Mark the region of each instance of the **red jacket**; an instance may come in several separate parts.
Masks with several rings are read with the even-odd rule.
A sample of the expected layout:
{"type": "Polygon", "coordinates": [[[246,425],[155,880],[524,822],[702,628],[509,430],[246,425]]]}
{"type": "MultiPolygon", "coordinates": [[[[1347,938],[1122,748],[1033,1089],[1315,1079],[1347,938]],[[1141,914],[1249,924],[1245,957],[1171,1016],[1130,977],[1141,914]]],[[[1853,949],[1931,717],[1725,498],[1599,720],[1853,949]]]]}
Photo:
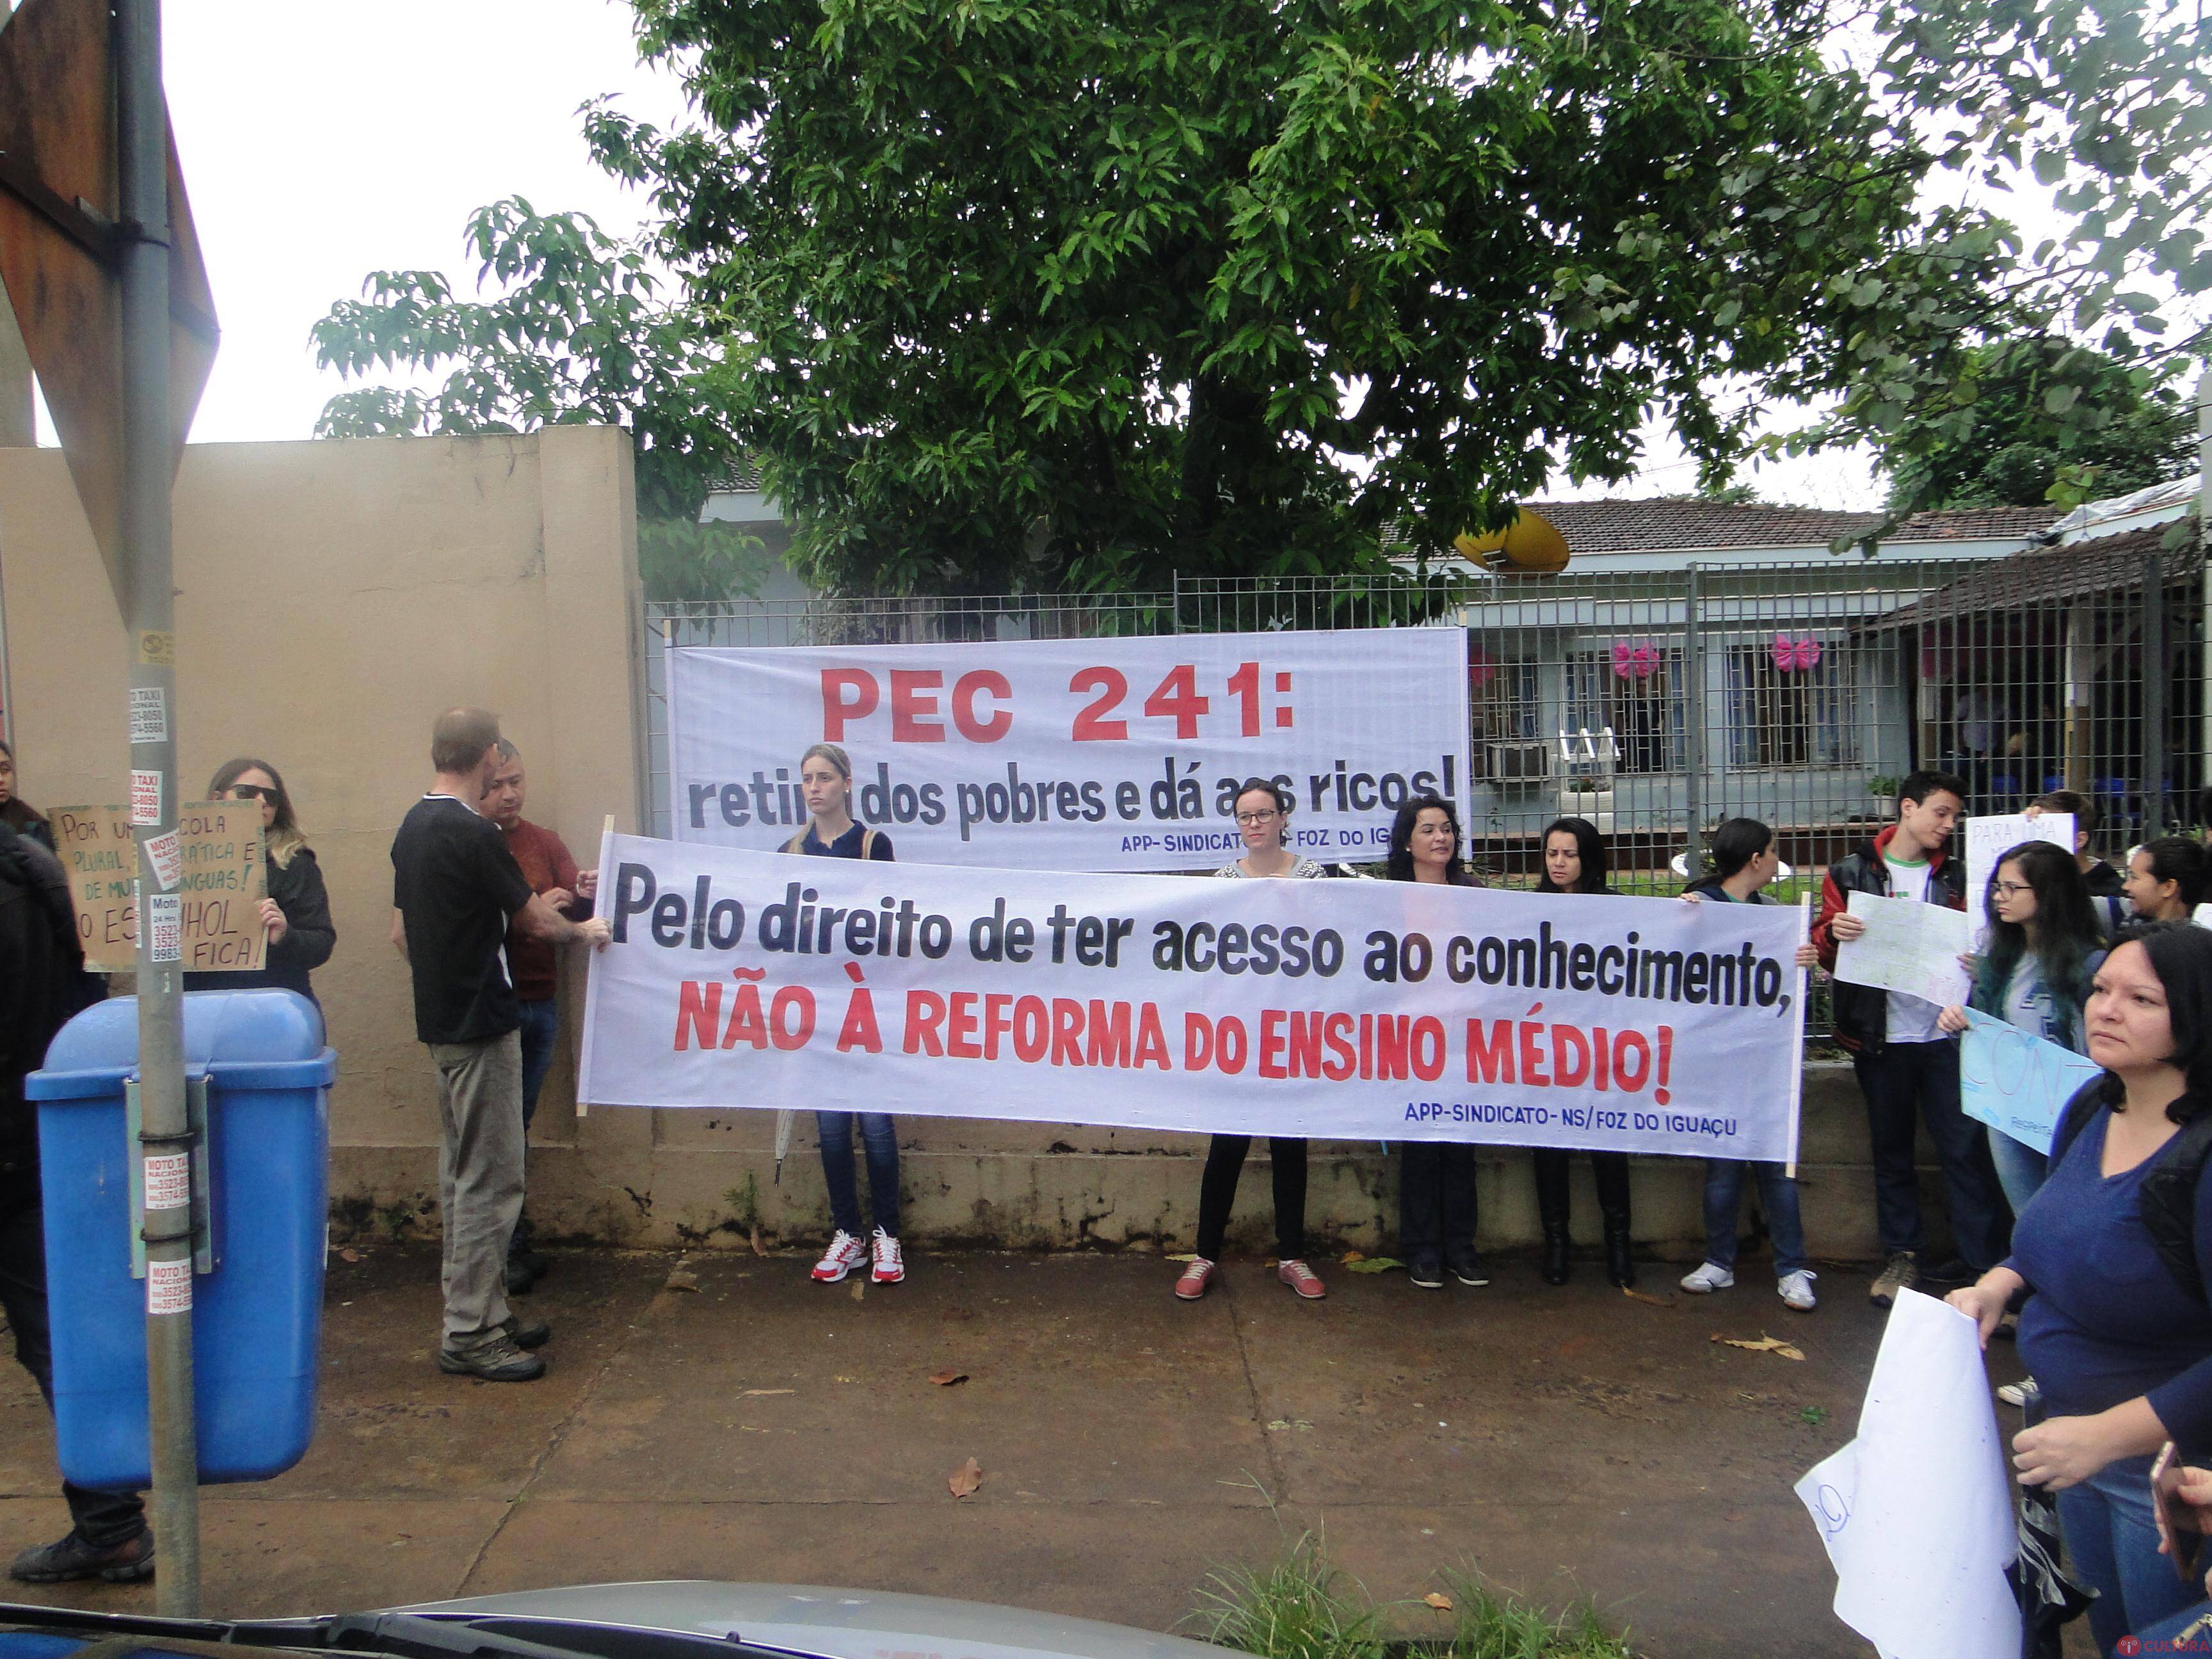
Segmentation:
{"type": "MultiPolygon", "coordinates": [[[[1833,973],[1838,945],[1832,929],[1835,916],[1847,908],[1850,892],[1864,891],[1887,896],[1891,890],[1885,855],[1898,827],[1893,823],[1851,854],[1831,865],[1824,880],[1820,908],[1810,934],[1822,965],[1833,973]]],[[[1835,980],[1831,987],[1834,1030],[1838,1045],[1855,1052],[1876,1055],[1887,1044],[1887,992],[1835,980]]],[[[1957,910],[1966,908],[1963,862],[1950,859],[1946,846],[1929,851],[1929,900],[1957,910]]]]}
{"type": "MultiPolygon", "coordinates": [[[[556,833],[522,819],[507,834],[508,845],[533,892],[541,894],[558,888],[574,894],[579,873],[575,861],[556,833]]],[[[557,965],[555,947],[549,943],[526,938],[511,929],[506,951],[517,999],[533,1001],[553,999],[557,987],[557,965]]],[[[582,921],[592,913],[591,902],[577,898],[562,912],[572,921],[582,921]]]]}

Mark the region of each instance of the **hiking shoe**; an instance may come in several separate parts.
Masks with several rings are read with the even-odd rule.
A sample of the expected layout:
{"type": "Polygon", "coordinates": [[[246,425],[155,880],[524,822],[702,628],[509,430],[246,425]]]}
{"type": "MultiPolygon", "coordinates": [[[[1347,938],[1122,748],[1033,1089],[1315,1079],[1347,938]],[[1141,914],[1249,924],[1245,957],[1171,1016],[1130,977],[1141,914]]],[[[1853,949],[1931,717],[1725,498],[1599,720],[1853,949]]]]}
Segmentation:
{"type": "Polygon", "coordinates": [[[1812,1285],[1817,1275],[1808,1270],[1800,1270],[1778,1278],[1778,1293],[1787,1306],[1796,1311],[1811,1311],[1818,1305],[1812,1285]]]}
{"type": "Polygon", "coordinates": [[[546,1373],[545,1361],[520,1347],[503,1326],[489,1337],[462,1349],[441,1346],[438,1357],[439,1370],[449,1375],[471,1376],[487,1382],[519,1382],[537,1380],[546,1373]]]}
{"type": "Polygon", "coordinates": [[[1923,1272],[1922,1277],[1932,1284],[1950,1286],[1971,1285],[1978,1279],[1981,1274],[1962,1258],[1954,1256],[1923,1272]]]}
{"type": "Polygon", "coordinates": [[[2007,1405],[2025,1408],[2032,1400],[2039,1398],[2039,1388],[2034,1377],[2029,1376],[2018,1382],[2002,1385],[1995,1390],[1996,1397],[2007,1405]]]}
{"type": "Polygon", "coordinates": [[[1409,1277],[1413,1285],[1420,1288],[1442,1288],[1443,1284],[1443,1269],[1441,1259],[1434,1256],[1421,1256],[1414,1259],[1409,1266],[1409,1277]]]}
{"type": "Polygon", "coordinates": [[[1176,1297],[1188,1301],[1194,1301],[1203,1297],[1210,1287],[1215,1273],[1215,1263],[1198,1257],[1188,1263],[1175,1283],[1174,1290],[1176,1297]]]}
{"type": "Polygon", "coordinates": [[[840,1229],[835,1232],[828,1248],[811,1270],[811,1277],[817,1283],[831,1284],[841,1281],[869,1257],[868,1247],[860,1239],[840,1229]]]}
{"type": "Polygon", "coordinates": [[[1695,1294],[1705,1294],[1734,1287],[1735,1281],[1732,1270],[1707,1261],[1680,1280],[1681,1290],[1695,1294]]]}
{"type": "Polygon", "coordinates": [[[1919,1272],[1916,1255],[1906,1250],[1891,1254],[1884,1269],[1870,1286],[1869,1301],[1872,1306],[1887,1309],[1892,1306],[1899,1291],[1913,1288],[1918,1281],[1919,1272]]]}
{"type": "Polygon", "coordinates": [[[1279,1281],[1291,1288],[1302,1299],[1322,1299],[1327,1293],[1324,1284],[1304,1261],[1285,1260],[1279,1263],[1276,1274],[1279,1281]]]}
{"type": "Polygon", "coordinates": [[[523,1322],[518,1316],[511,1314],[500,1328],[519,1349],[534,1350],[544,1346],[550,1340],[552,1334],[550,1326],[543,1322],[523,1322]]]}
{"type": "Polygon", "coordinates": [[[96,1578],[115,1583],[143,1582],[155,1576],[155,1543],[150,1529],[142,1528],[140,1533],[115,1545],[101,1547],[89,1544],[74,1529],[55,1543],[26,1549],[15,1556],[9,1568],[9,1577],[21,1583],[52,1583],[96,1578]]]}
{"type": "Polygon", "coordinates": [[[871,1244],[872,1261],[871,1279],[876,1284],[892,1284],[901,1282],[905,1275],[900,1241],[877,1226],[873,1231],[871,1244]]]}
{"type": "Polygon", "coordinates": [[[1448,1268],[1452,1276],[1462,1284],[1473,1287],[1486,1286],[1491,1280],[1480,1264],[1479,1255],[1470,1251],[1464,1254],[1448,1258],[1448,1268]]]}

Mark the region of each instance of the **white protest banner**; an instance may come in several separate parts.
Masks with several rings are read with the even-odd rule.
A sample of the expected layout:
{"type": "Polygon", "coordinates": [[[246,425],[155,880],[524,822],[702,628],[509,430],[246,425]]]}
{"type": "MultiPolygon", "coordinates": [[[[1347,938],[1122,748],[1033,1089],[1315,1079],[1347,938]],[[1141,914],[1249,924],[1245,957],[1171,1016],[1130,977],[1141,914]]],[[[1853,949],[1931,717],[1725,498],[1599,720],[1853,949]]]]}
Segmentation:
{"type": "Polygon", "coordinates": [[[580,1091],[593,1105],[854,1109],[1358,1139],[1457,1139],[1786,1161],[1792,1154],[1804,997],[1792,957],[1804,922],[1789,908],[1532,894],[1351,880],[1243,880],[1000,871],[786,856],[616,836],[603,851],[599,902],[614,942],[592,957],[580,1091]]]}
{"type": "Polygon", "coordinates": [[[2084,1085],[2101,1076],[2104,1069],[2088,1059],[1978,1010],[1967,1009],[1968,1028],[1962,1039],[1960,1058],[1960,1105],[1966,1114],[2047,1155],[2063,1106],[2084,1085]]]}
{"type": "Polygon", "coordinates": [[[1971,988],[1971,978],[1958,957],[1970,949],[1971,921],[1966,913],[1913,898],[1852,891],[1847,897],[1847,912],[1866,922],[1866,931],[1856,939],[1838,942],[1834,976],[1839,981],[1912,995],[1942,1006],[1963,1004],[1971,988]]]}
{"type": "Polygon", "coordinates": [[[1887,1659],[2016,1659],[2022,1649],[2020,1610],[2004,1572],[2017,1553],[2011,1486],[1974,1322],[1933,1297],[1909,1290],[1899,1292],[1884,1329],[1855,1440],[1808,1473],[1794,1488],[1817,1524],[1838,1577],[1833,1611],[1887,1659]]]}
{"type": "Polygon", "coordinates": [[[2071,813],[2040,813],[2033,817],[2014,814],[1970,817],[1964,823],[1966,909],[1972,919],[1976,949],[1983,948],[1988,931],[1984,906],[1990,881],[2002,854],[2025,842],[2044,842],[2073,851],[2075,819],[2071,813]]]}
{"type": "Polygon", "coordinates": [[[808,823],[796,781],[802,751],[817,740],[842,744],[854,761],[854,817],[892,837],[899,860],[1011,867],[1145,871],[1216,867],[1243,853],[1231,805],[1237,783],[1254,775],[1274,779],[1297,797],[1286,837],[1294,850],[1328,860],[1382,859],[1395,810],[1413,794],[1437,793],[1468,816],[1467,637],[1460,629],[1397,629],[919,645],[739,648],[671,646],[667,654],[671,820],[674,838],[775,851],[808,823]]]}

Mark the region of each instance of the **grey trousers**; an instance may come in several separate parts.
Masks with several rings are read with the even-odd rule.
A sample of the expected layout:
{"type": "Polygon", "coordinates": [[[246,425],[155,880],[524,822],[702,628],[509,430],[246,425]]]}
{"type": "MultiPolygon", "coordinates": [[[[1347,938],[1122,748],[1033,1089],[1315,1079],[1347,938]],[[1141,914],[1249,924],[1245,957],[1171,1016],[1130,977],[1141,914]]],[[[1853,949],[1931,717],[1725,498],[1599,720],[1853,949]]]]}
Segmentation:
{"type": "Polygon", "coordinates": [[[525,1151],[520,1034],[512,1031],[477,1042],[428,1045],[439,1071],[441,1124],[440,1191],[442,1217],[443,1342],[447,1348],[463,1348],[486,1339],[509,1316],[504,1279],[507,1247],[523,1203],[525,1151]]]}

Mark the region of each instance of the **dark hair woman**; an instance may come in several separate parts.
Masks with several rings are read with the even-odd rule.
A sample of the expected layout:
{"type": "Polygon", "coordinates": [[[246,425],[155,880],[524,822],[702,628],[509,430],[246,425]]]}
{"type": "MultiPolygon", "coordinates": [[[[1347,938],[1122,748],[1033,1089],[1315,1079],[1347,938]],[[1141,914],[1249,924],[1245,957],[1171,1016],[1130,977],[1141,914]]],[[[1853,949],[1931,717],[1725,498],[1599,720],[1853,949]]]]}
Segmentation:
{"type": "Polygon", "coordinates": [[[2151,840],[2133,851],[2122,887],[2139,919],[2148,921],[2188,921],[2204,897],[2208,874],[2206,849],[2196,841],[2184,836],[2167,836],[2151,840]]]}
{"type": "MultiPolygon", "coordinates": [[[[1680,1282],[1684,1290],[1700,1295],[1732,1287],[1738,1247],[1737,1227],[1747,1174],[1756,1179],[1773,1248],[1778,1292],[1786,1305],[1796,1311],[1812,1311],[1817,1304],[1806,1252],[1797,1184],[1784,1164],[1731,1159],[1707,1159],[1703,1206],[1708,1241],[1703,1262],[1680,1282]]],[[[1724,821],[1715,832],[1711,844],[1711,873],[1685,890],[1684,898],[1699,902],[1771,904],[1762,890],[1781,870],[1773,830],[1759,820],[1741,817],[1724,821]]],[[[1799,946],[1796,959],[1801,969],[1815,966],[1818,953],[1808,941],[1799,946]]]]}
{"type": "Polygon", "coordinates": [[[2185,1449],[2212,1446],[2212,1310],[2175,1263],[2212,1264],[2212,1181],[2176,1191],[2166,1165],[2184,1128],[2212,1108],[2212,931],[2172,924],[2129,929],[2096,973],[2085,1014],[2087,1054],[2106,1073],[2078,1094],[2062,1118],[2047,1179],[2018,1218],[2010,1258],[1948,1299],[1978,1322],[1984,1341],[2021,1297],[2018,1352],[2039,1383],[2046,1418],[2014,1437],[2013,1462],[2021,1483],[2054,1489],[2067,1553],[2076,1576],[2098,1593],[2088,1616],[2100,1652],[2197,1601],[2199,1589],[2160,1557],[2149,1476],[2152,1456],[2169,1439],[2185,1449]]]}
{"type": "Polygon", "coordinates": [[[220,766],[208,785],[207,799],[258,803],[266,857],[266,895],[258,909],[267,938],[264,969],[254,973],[192,972],[183,976],[185,991],[283,988],[315,1000],[309,975],[328,960],[335,945],[335,932],[325,884],[315,855],[301,833],[293,804],[278,772],[265,761],[240,757],[220,766]]]}
{"type": "MultiPolygon", "coordinates": [[[[1607,848],[1596,826],[1578,816],[1558,818],[1547,827],[1539,843],[1544,871],[1534,890],[1537,893],[1609,895],[1607,848]]],[[[1547,1284],[1564,1285],[1569,1278],[1571,1251],[1568,1152],[1561,1148],[1538,1148],[1532,1156],[1542,1236],[1541,1276],[1547,1284]]],[[[1628,1160],[1626,1153],[1592,1152],[1590,1160],[1602,1220],[1608,1279],[1624,1289],[1634,1285],[1628,1160]]]]}
{"type": "MultiPolygon", "coordinates": [[[[1476,1248],[1477,1218],[1475,1161],[1473,1146],[1459,1141],[1407,1140],[1401,1146],[1401,1253],[1407,1260],[1412,1283],[1421,1288],[1441,1288],[1447,1272],[1465,1285],[1487,1285],[1476,1248]]],[[[1461,857],[1461,829],[1451,803],[1431,794],[1414,797],[1397,811],[1391,829],[1386,868],[1389,879],[1425,884],[1479,886],[1461,857]]]]}
{"type": "MultiPolygon", "coordinates": [[[[833,1217],[833,1237],[811,1273],[816,1283],[837,1283],[866,1262],[873,1283],[901,1283],[905,1275],[901,1241],[900,1173],[895,1118],[887,1113],[816,1110],[817,1144],[833,1217]],[[872,1234],[864,1235],[853,1141],[856,1121],[862,1141],[875,1225],[872,1234]]],[[[855,821],[852,815],[852,764],[845,749],[825,741],[807,748],[800,763],[799,788],[810,816],[807,827],[781,845],[786,854],[894,862],[890,838],[855,821]]]]}
{"type": "Polygon", "coordinates": [[[57,850],[50,822],[16,794],[16,769],[13,748],[5,742],[0,742],[0,821],[22,836],[39,842],[50,852],[57,850]]]}
{"type": "MultiPolygon", "coordinates": [[[[1326,878],[1329,871],[1316,860],[1294,854],[1285,843],[1286,821],[1295,805],[1293,793],[1266,778],[1252,777],[1243,781],[1233,800],[1233,815],[1246,852],[1237,860],[1214,872],[1217,878],[1326,878]]],[[[1214,1134],[1201,1180],[1195,1254],[1175,1282],[1175,1294],[1182,1300],[1195,1300],[1205,1295],[1214,1278],[1243,1167],[1249,1151],[1250,1136],[1214,1134]]],[[[1325,1297],[1325,1285],[1304,1261],[1304,1224],[1308,1182],[1307,1144],[1303,1138],[1270,1137],[1279,1279],[1305,1300],[1325,1297]]]]}
{"type": "MultiPolygon", "coordinates": [[[[1990,929],[1987,948],[1976,964],[1975,981],[1966,1006],[2076,1053],[2084,1051],[2083,1012],[2095,970],[2106,956],[2090,895],[2077,860],[2068,850],[2050,842],[2028,842],[2009,848],[1999,860],[1984,894],[1984,913],[1990,929]]],[[[2016,1216],[2046,1177],[2045,1153],[1990,1127],[1987,1135],[1997,1176],[2016,1216]]],[[[1937,1023],[1945,1032],[1963,1032],[1969,1024],[1964,1007],[1944,1008],[1937,1023]]]]}

